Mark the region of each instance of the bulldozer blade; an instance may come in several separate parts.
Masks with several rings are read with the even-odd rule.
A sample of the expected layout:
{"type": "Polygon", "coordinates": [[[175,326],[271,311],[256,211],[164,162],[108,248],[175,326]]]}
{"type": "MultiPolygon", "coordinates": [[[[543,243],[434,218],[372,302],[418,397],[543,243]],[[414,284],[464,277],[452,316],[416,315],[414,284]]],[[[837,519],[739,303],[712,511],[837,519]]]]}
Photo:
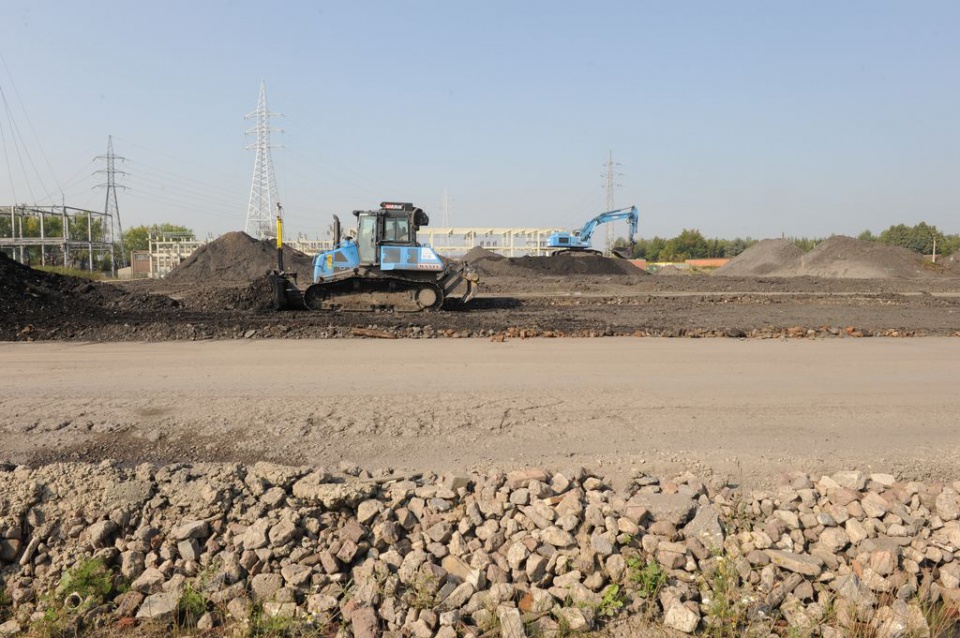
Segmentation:
{"type": "Polygon", "coordinates": [[[278,311],[299,308],[303,307],[302,294],[295,284],[287,274],[274,272],[270,274],[268,278],[270,283],[273,309],[278,311]]]}

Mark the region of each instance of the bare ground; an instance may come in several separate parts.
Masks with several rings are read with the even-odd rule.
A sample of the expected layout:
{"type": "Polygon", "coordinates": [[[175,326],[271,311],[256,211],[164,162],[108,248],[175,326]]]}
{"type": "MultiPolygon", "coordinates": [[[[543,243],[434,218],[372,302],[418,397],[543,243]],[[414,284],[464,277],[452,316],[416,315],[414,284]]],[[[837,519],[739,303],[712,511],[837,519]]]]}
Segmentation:
{"type": "Polygon", "coordinates": [[[265,340],[158,343],[0,343],[2,460],[24,463],[115,458],[129,463],[217,460],[248,462],[262,459],[286,463],[334,466],[343,461],[366,467],[432,471],[543,466],[559,468],[582,465],[625,477],[636,469],[655,474],[688,469],[704,476],[715,472],[736,481],[759,485],[787,469],[815,472],[857,468],[919,479],[957,478],[960,450],[955,425],[960,399],[956,392],[960,338],[771,340],[611,338],[607,339],[461,340],[265,340]]]}
{"type": "MultiPolygon", "coordinates": [[[[429,471],[499,467],[587,465],[624,476],[636,468],[659,474],[682,468],[761,483],[784,468],[811,472],[855,467],[919,478],[957,478],[958,446],[951,422],[960,402],[955,395],[960,329],[960,278],[942,273],[923,278],[853,279],[798,277],[653,276],[620,267],[620,274],[550,274],[494,261],[507,273],[484,278],[483,293],[467,310],[417,314],[272,312],[263,277],[238,281],[141,281],[107,285],[44,274],[0,258],[0,384],[0,459],[23,463],[116,458],[127,462],[256,461],[335,465],[339,462],[429,471]],[[599,337],[607,339],[524,339],[530,337],[599,337]],[[873,336],[923,339],[854,339],[873,336]]],[[[557,269],[566,262],[545,260],[534,265],[557,269]]]]}

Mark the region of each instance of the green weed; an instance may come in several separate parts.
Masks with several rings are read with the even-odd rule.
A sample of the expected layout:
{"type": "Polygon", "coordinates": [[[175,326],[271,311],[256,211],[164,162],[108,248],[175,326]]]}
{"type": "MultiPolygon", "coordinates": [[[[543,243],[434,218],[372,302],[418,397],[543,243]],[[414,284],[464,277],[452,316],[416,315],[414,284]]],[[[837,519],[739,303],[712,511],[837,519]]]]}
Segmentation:
{"type": "Polygon", "coordinates": [[[743,635],[743,631],[746,619],[746,610],[743,605],[743,597],[740,588],[740,578],[732,562],[721,556],[716,559],[715,567],[709,574],[709,588],[712,593],[705,622],[709,635],[718,638],[736,638],[743,635]]]}
{"type": "Polygon", "coordinates": [[[404,593],[404,601],[411,607],[418,610],[435,608],[437,602],[436,598],[438,586],[436,578],[431,575],[421,573],[416,576],[413,582],[404,593]]]}
{"type": "Polygon", "coordinates": [[[203,594],[188,583],[181,594],[178,603],[178,614],[183,620],[183,624],[190,625],[195,625],[197,619],[207,611],[207,600],[203,594]]]}
{"type": "Polygon", "coordinates": [[[648,562],[639,557],[627,558],[628,579],[636,586],[636,596],[650,600],[655,601],[667,581],[667,574],[655,559],[651,558],[648,562]]]}
{"type": "Polygon", "coordinates": [[[625,605],[625,595],[618,584],[611,584],[604,589],[600,603],[595,611],[600,618],[611,618],[619,614],[625,605]]]}

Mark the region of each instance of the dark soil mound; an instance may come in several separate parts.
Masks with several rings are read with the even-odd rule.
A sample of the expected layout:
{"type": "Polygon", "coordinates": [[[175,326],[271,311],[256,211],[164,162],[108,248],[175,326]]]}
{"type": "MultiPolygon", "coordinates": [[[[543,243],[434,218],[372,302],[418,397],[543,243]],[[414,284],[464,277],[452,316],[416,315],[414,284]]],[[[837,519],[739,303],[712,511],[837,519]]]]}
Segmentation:
{"type": "Polygon", "coordinates": [[[508,258],[486,249],[480,246],[476,246],[469,251],[462,257],[462,261],[472,264],[478,262],[486,260],[504,260],[508,258]]]}
{"type": "Polygon", "coordinates": [[[797,267],[803,255],[803,251],[791,241],[784,239],[765,239],[752,246],[726,264],[715,271],[717,275],[736,277],[741,276],[768,276],[785,269],[792,269],[797,267]]]}
{"type": "Polygon", "coordinates": [[[922,256],[903,248],[841,236],[834,236],[822,242],[813,250],[802,257],[801,262],[794,272],[785,275],[810,276],[828,278],[878,279],[889,278],[919,278],[937,276],[937,272],[930,266],[922,256]]]}
{"type": "MultiPolygon", "coordinates": [[[[277,268],[277,256],[275,244],[272,240],[257,240],[242,232],[230,232],[199,248],[169,273],[164,279],[177,282],[201,282],[214,280],[225,281],[252,281],[277,268]]],[[[310,278],[312,274],[312,258],[285,245],[283,249],[285,270],[296,272],[302,277],[310,278]]]]}
{"type": "Polygon", "coordinates": [[[39,271],[14,261],[0,251],[0,339],[6,340],[28,336],[31,328],[65,325],[75,320],[90,317],[108,318],[128,313],[138,313],[177,308],[179,304],[174,300],[162,295],[152,295],[139,292],[129,292],[109,283],[39,271]]]}
{"type": "Polygon", "coordinates": [[[634,275],[643,276],[645,272],[632,264],[629,260],[605,257],[593,254],[578,255],[564,254],[549,256],[526,256],[511,260],[522,268],[546,275],[634,275]]]}
{"type": "Polygon", "coordinates": [[[590,253],[577,255],[565,254],[546,256],[527,256],[515,258],[507,258],[477,246],[464,256],[464,260],[482,275],[494,277],[565,276],[577,275],[610,276],[645,276],[647,273],[627,260],[605,257],[590,253]]]}

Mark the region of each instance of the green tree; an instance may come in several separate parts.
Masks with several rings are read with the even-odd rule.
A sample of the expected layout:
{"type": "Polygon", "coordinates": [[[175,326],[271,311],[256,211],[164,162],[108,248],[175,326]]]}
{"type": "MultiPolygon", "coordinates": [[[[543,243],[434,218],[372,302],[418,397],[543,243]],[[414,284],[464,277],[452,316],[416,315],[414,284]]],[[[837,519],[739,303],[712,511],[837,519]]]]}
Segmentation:
{"type": "Polygon", "coordinates": [[[738,237],[730,241],[724,246],[723,256],[727,258],[735,257],[745,251],[748,246],[747,240],[738,237]]]}
{"type": "Polygon", "coordinates": [[[816,246],[823,239],[800,237],[802,238],[792,238],[791,241],[805,252],[809,252],[815,248],[816,246]]]}
{"type": "Polygon", "coordinates": [[[856,238],[863,241],[877,241],[877,237],[873,235],[873,234],[869,229],[861,232],[856,238]]]}
{"type": "Polygon", "coordinates": [[[123,243],[125,251],[129,254],[132,251],[149,250],[149,239],[150,235],[169,234],[194,235],[193,231],[183,226],[167,223],[161,223],[162,224],[144,225],[138,226],[127,229],[123,234],[123,243]]]}
{"type": "Polygon", "coordinates": [[[934,226],[921,222],[915,226],[911,227],[901,224],[892,226],[882,232],[878,238],[880,242],[890,245],[899,246],[920,254],[929,255],[933,253],[935,241],[938,247],[937,252],[941,253],[947,242],[945,236],[934,226]]]}
{"type": "Polygon", "coordinates": [[[645,259],[652,262],[659,260],[659,254],[665,244],[665,240],[657,236],[649,239],[642,239],[638,240],[634,248],[634,257],[638,259],[645,259]]]}
{"type": "Polygon", "coordinates": [[[680,262],[689,259],[704,258],[708,256],[709,252],[709,246],[707,241],[697,229],[685,229],[677,236],[667,241],[660,255],[660,260],[680,262]]]}

